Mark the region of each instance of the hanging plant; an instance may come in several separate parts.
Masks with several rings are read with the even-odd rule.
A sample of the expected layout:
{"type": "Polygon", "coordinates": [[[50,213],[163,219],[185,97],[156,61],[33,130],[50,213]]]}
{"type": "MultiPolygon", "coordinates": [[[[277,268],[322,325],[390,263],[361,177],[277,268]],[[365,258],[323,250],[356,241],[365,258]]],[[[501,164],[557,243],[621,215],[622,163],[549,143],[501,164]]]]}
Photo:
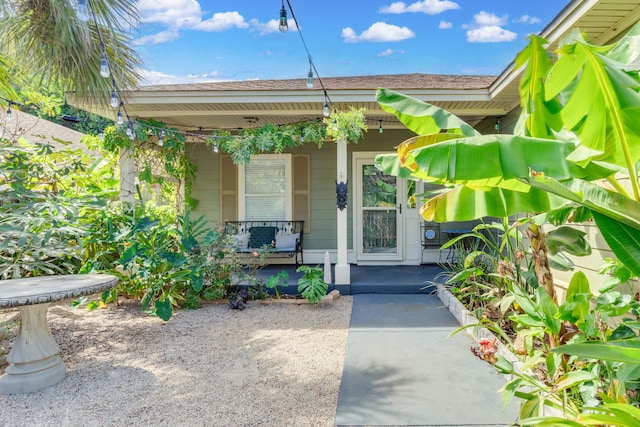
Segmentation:
{"type": "Polygon", "coordinates": [[[335,112],[323,120],[327,128],[327,135],[335,141],[342,139],[346,140],[349,143],[357,143],[364,132],[368,130],[364,113],[367,109],[363,108],[357,109],[353,107],[349,107],[349,111],[345,112],[335,112]]]}
{"type": "Polygon", "coordinates": [[[356,109],[352,107],[347,113],[335,112],[322,121],[299,123],[284,125],[266,124],[258,128],[244,129],[234,136],[228,131],[219,131],[214,135],[208,138],[206,142],[208,146],[219,147],[225,152],[231,155],[232,161],[236,164],[249,163],[251,156],[267,153],[281,153],[288,149],[294,148],[309,143],[315,143],[320,149],[327,139],[339,140],[343,138],[349,142],[357,143],[363,132],[367,130],[366,120],[364,114],[365,108],[356,109]]]}

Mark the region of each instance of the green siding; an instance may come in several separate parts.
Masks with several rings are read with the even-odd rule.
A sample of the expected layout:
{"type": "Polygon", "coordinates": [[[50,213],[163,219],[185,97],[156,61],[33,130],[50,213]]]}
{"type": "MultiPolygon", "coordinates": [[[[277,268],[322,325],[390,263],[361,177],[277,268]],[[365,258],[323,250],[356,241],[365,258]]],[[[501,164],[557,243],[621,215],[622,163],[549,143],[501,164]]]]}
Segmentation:
{"type": "MultiPolygon", "coordinates": [[[[311,223],[309,233],[305,235],[305,249],[315,250],[333,249],[337,247],[336,237],[337,233],[336,224],[336,196],[335,187],[337,164],[336,143],[329,141],[320,149],[313,143],[287,151],[293,154],[309,154],[310,158],[311,223]]],[[[192,187],[192,197],[199,201],[195,214],[204,216],[214,224],[220,223],[220,184],[219,155],[212,152],[211,148],[200,144],[191,144],[189,148],[189,159],[198,167],[192,187]]],[[[393,152],[395,146],[415,134],[405,130],[386,130],[381,135],[375,127],[357,144],[348,144],[348,158],[347,164],[349,185],[348,206],[348,247],[352,249],[352,191],[352,167],[351,154],[355,151],[393,152]]]]}
{"type": "Polygon", "coordinates": [[[210,221],[210,225],[216,225],[220,223],[220,186],[219,155],[213,153],[212,149],[202,144],[191,144],[187,146],[189,160],[195,165],[197,169],[196,176],[192,183],[192,197],[199,201],[194,212],[197,216],[204,215],[206,219],[210,221]]]}

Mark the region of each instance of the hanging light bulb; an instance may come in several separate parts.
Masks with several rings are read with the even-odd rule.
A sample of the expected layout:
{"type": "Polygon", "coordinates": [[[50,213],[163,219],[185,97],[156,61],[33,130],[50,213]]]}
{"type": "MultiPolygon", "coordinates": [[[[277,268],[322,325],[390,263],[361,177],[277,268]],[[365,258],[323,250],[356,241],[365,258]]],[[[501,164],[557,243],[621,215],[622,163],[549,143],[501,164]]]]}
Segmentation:
{"type": "Polygon", "coordinates": [[[379,120],[379,133],[381,134],[383,133],[382,120],[379,120]]]}
{"type": "Polygon", "coordinates": [[[333,130],[336,131],[338,130],[338,125],[337,120],[338,119],[334,118],[333,125],[333,130]]]}
{"type": "Polygon", "coordinates": [[[500,119],[498,118],[496,118],[496,122],[495,123],[494,128],[497,134],[498,132],[499,134],[500,128],[500,119]]]}
{"type": "Polygon", "coordinates": [[[323,108],[323,116],[325,117],[329,117],[330,113],[329,107],[328,100],[325,99],[325,102],[323,108]]]}
{"type": "Polygon", "coordinates": [[[218,153],[219,151],[219,147],[217,142],[215,142],[214,145],[213,149],[214,153],[218,153]]]}
{"type": "Polygon", "coordinates": [[[304,128],[300,128],[300,142],[304,142],[305,138],[304,137],[304,128]]]}
{"type": "Polygon", "coordinates": [[[9,102],[8,107],[6,114],[6,119],[7,121],[11,121],[12,119],[12,110],[11,108],[12,102],[9,102]]]}
{"type": "Polygon", "coordinates": [[[288,31],[287,14],[286,10],[284,6],[284,2],[282,2],[282,7],[280,11],[279,26],[279,28],[280,32],[284,33],[288,31]]]}
{"type": "Polygon", "coordinates": [[[110,103],[111,107],[116,108],[119,106],[118,97],[117,93],[115,88],[112,90],[110,103]]]}
{"type": "Polygon", "coordinates": [[[306,85],[308,89],[313,89],[314,85],[313,76],[312,66],[310,60],[310,68],[308,73],[306,85]]]}
{"type": "Polygon", "coordinates": [[[127,136],[131,137],[133,135],[132,124],[129,120],[128,125],[126,131],[125,131],[127,136]]]}
{"type": "Polygon", "coordinates": [[[117,123],[118,125],[122,125],[123,123],[123,116],[121,111],[119,108],[117,115],[117,123]]]}
{"type": "Polygon", "coordinates": [[[102,141],[104,140],[104,131],[102,122],[101,119],[98,123],[99,127],[99,131],[98,136],[101,142],[102,141]]]}
{"type": "Polygon", "coordinates": [[[107,59],[106,54],[103,53],[100,64],[100,73],[102,77],[107,78],[110,76],[110,70],[107,59]]]}
{"type": "Polygon", "coordinates": [[[77,0],[76,9],[76,15],[79,20],[83,22],[84,22],[88,21],[89,17],[89,13],[86,0],[77,0]]]}
{"type": "Polygon", "coordinates": [[[162,147],[164,143],[163,140],[164,135],[164,131],[162,129],[159,131],[158,138],[158,145],[162,147]]]}

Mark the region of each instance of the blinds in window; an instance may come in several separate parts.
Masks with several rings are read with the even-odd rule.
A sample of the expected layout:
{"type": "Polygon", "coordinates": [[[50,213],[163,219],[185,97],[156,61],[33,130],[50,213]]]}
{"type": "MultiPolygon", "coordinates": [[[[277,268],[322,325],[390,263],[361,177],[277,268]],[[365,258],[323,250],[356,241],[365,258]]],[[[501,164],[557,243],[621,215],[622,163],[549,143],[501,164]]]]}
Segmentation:
{"type": "Polygon", "coordinates": [[[287,218],[286,205],[286,161],[283,159],[254,159],[245,165],[245,171],[244,175],[245,179],[244,186],[245,220],[280,220],[287,218]]]}

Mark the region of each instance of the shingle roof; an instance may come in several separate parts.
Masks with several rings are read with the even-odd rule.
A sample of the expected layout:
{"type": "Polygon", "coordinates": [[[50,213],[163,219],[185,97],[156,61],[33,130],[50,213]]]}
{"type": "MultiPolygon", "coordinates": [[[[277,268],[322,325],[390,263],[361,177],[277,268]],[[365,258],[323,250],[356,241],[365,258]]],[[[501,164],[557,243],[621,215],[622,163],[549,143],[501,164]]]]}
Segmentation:
{"type": "MultiPolygon", "coordinates": [[[[18,110],[14,108],[13,113],[15,119],[5,123],[5,137],[16,137],[21,136],[28,140],[33,142],[44,143],[51,145],[57,149],[67,148],[73,150],[82,150],[90,154],[85,145],[80,141],[84,134],[49,121],[18,110]],[[56,141],[56,139],[71,143],[66,145],[56,141]]],[[[97,153],[90,153],[95,155],[97,153]]]]}
{"type": "MultiPolygon", "coordinates": [[[[337,77],[321,78],[326,90],[345,90],[374,89],[381,87],[392,89],[449,89],[468,90],[488,88],[495,80],[497,76],[476,76],[429,74],[401,74],[346,77],[337,77]]],[[[145,86],[138,89],[143,92],[148,91],[237,91],[306,90],[306,78],[298,79],[272,80],[256,80],[234,81],[165,85],[145,86]]],[[[321,86],[316,78],[315,90],[321,90],[321,86]]]]}

